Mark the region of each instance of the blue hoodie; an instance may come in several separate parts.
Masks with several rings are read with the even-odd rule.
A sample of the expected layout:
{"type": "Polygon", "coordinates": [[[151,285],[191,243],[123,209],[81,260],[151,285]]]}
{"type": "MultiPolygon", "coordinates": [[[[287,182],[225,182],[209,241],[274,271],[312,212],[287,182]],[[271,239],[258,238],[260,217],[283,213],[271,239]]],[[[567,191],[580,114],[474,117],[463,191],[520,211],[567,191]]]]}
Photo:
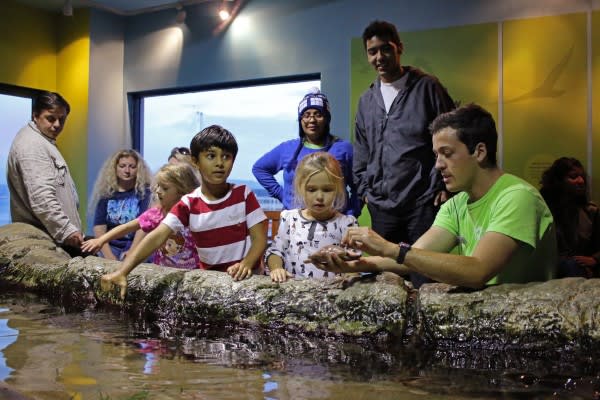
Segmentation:
{"type": "Polygon", "coordinates": [[[353,153],[352,143],[332,136],[332,141],[322,149],[313,149],[303,146],[300,138],[287,141],[280,144],[257,160],[253,166],[252,171],[258,182],[267,190],[270,195],[283,203],[283,209],[296,209],[294,202],[294,189],[293,184],[295,169],[300,160],[306,155],[319,151],[327,151],[339,161],[347,187],[347,196],[348,200],[345,213],[356,217],[360,215],[361,208],[360,199],[357,197],[352,175],[353,153]],[[274,176],[283,169],[284,187],[278,183],[274,176]],[[297,152],[299,145],[301,149],[297,152]]]}

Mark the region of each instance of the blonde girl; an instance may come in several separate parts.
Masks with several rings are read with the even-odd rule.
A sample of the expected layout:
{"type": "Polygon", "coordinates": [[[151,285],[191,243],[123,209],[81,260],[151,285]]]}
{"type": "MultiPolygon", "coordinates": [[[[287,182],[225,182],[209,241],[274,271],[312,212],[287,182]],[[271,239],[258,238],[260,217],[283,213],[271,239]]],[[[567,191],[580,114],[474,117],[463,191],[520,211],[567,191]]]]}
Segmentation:
{"type": "MultiPolygon", "coordinates": [[[[122,224],[132,221],[149,208],[151,197],[151,174],[147,165],[139,153],[134,150],[127,149],[115,152],[104,164],[98,175],[93,192],[90,208],[94,213],[93,231],[95,237],[99,237],[105,233],[122,224]]],[[[105,243],[101,250],[101,256],[110,259],[119,260],[124,258],[127,252],[139,242],[143,236],[141,232],[133,232],[105,243]]]]}
{"type": "MultiPolygon", "coordinates": [[[[201,184],[194,168],[188,163],[166,164],[157,172],[153,188],[158,202],[157,206],[152,207],[135,219],[125,224],[116,227],[98,238],[89,240],[83,243],[82,250],[89,252],[96,252],[108,242],[140,229],[146,233],[156,228],[172,207],[180,200],[181,196],[192,191],[201,184]]],[[[155,251],[151,258],[152,262],[159,265],[188,269],[198,268],[198,256],[190,232],[184,229],[181,233],[173,233],[172,241],[182,245],[176,247],[177,251],[173,251],[173,245],[163,246],[155,251]]]]}
{"type": "Polygon", "coordinates": [[[354,216],[342,214],[346,204],[346,187],[339,162],[330,154],[326,152],[315,152],[304,157],[299,164],[295,172],[294,184],[296,209],[282,211],[277,235],[265,254],[265,261],[273,282],[284,282],[289,277],[295,276],[310,277],[327,277],[330,273],[317,268],[313,265],[305,262],[309,256],[324,246],[333,245],[339,245],[347,227],[358,225],[354,216]]]}

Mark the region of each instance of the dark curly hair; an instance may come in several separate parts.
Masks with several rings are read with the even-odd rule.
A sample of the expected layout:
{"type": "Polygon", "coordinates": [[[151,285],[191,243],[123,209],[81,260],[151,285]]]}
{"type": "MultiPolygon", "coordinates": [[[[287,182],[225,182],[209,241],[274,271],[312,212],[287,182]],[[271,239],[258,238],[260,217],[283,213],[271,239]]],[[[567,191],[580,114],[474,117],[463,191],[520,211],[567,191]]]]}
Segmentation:
{"type": "Polygon", "coordinates": [[[578,159],[570,157],[561,157],[553,162],[549,168],[543,172],[541,179],[541,185],[540,192],[553,212],[552,208],[559,208],[570,203],[585,204],[589,201],[587,193],[583,196],[573,198],[564,188],[564,182],[566,177],[573,168],[579,168],[584,171],[584,181],[587,186],[587,178],[585,174],[585,170],[582,164],[578,159]]]}

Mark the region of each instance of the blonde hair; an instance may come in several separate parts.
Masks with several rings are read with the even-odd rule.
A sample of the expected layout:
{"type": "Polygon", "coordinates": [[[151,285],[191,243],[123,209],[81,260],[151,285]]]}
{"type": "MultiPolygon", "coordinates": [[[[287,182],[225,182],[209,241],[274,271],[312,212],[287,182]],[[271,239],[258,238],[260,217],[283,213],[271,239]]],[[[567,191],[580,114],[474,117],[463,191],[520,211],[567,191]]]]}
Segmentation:
{"type": "Polygon", "coordinates": [[[137,170],[135,186],[135,191],[142,199],[146,194],[146,190],[150,187],[152,178],[150,170],[147,164],[139,153],[132,149],[123,149],[116,152],[108,159],[104,163],[98,174],[93,191],[92,200],[90,203],[90,212],[94,213],[97,204],[100,199],[109,197],[119,191],[118,181],[116,172],[117,164],[122,158],[131,157],[135,159],[137,164],[137,170]]]}
{"type": "Polygon", "coordinates": [[[316,152],[307,155],[301,160],[295,171],[294,183],[295,199],[295,205],[301,208],[305,206],[305,193],[307,181],[314,175],[320,172],[326,172],[330,179],[335,183],[336,191],[335,197],[332,206],[335,210],[341,211],[345,208],[346,202],[346,193],[345,184],[340,164],[330,153],[324,152],[316,152]]]}
{"type": "Polygon", "coordinates": [[[200,186],[200,179],[197,170],[190,164],[186,162],[175,164],[165,164],[159,169],[155,175],[153,185],[154,190],[158,184],[169,182],[168,183],[173,185],[182,196],[193,191],[195,189],[200,186]]]}

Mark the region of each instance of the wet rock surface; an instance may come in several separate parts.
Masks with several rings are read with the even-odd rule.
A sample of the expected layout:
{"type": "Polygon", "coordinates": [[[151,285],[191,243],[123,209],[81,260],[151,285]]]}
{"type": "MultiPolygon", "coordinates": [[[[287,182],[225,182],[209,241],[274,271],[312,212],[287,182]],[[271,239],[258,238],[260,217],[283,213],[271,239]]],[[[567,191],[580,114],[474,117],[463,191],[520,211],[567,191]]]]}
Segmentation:
{"type": "Polygon", "coordinates": [[[63,303],[82,307],[112,305],[136,312],[145,318],[159,320],[164,328],[174,330],[210,322],[299,331],[309,334],[340,336],[357,339],[372,336],[381,339],[400,339],[405,343],[419,341],[436,350],[435,358],[452,364],[469,359],[468,363],[485,364],[500,362],[486,359],[483,352],[474,362],[470,352],[479,349],[510,351],[542,352],[570,349],[584,352],[597,348],[600,341],[600,280],[575,278],[522,285],[501,285],[475,291],[442,284],[425,284],[419,292],[409,289],[397,276],[383,275],[366,278],[354,277],[343,280],[292,280],[283,284],[272,283],[269,277],[257,275],[236,283],[225,273],[198,270],[186,271],[143,263],[130,274],[128,294],[124,302],[119,299],[117,291],[108,293],[100,291],[99,276],[118,268],[118,262],[95,257],[71,258],[44,233],[28,225],[15,223],[0,227],[0,282],[5,285],[39,293],[63,303]]]}

